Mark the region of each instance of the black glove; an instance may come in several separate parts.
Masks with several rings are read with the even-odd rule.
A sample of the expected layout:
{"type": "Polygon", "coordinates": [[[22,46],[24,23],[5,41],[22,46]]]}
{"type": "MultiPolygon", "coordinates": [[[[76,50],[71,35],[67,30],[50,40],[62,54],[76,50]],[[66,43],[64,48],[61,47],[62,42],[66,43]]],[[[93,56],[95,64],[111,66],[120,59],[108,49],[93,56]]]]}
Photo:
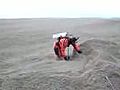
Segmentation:
{"type": "Polygon", "coordinates": [[[75,37],[73,37],[72,39],[71,37],[71,42],[74,43],[79,39],[75,37]]]}

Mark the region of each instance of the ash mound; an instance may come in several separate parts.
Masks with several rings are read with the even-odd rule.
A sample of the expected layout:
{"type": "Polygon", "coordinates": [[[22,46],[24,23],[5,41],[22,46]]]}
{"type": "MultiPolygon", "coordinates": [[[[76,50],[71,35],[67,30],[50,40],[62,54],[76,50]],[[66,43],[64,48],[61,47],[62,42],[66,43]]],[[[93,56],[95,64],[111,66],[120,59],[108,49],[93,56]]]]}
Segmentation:
{"type": "Polygon", "coordinates": [[[93,40],[89,40],[85,42],[81,45],[81,48],[83,52],[83,57],[86,58],[87,62],[83,71],[85,72],[80,76],[82,76],[82,80],[80,81],[83,81],[85,86],[87,87],[85,89],[85,87],[81,90],[114,90],[112,89],[116,90],[119,90],[120,88],[119,83],[120,85],[120,69],[119,71],[120,67],[119,66],[120,56],[119,56],[120,54],[119,49],[120,51],[120,46],[119,46],[115,43],[113,42],[100,40],[94,39],[93,40]]]}
{"type": "Polygon", "coordinates": [[[113,88],[116,90],[120,90],[120,62],[119,64],[120,58],[120,46],[116,43],[108,41],[93,39],[92,40],[88,40],[81,44],[81,46],[82,54],[78,57],[74,58],[76,59],[68,62],[66,61],[44,60],[47,58],[45,58],[39,62],[39,66],[38,64],[32,65],[31,70],[32,68],[32,71],[28,73],[25,73],[17,74],[13,77],[8,77],[6,80],[0,79],[0,84],[1,90],[3,89],[4,90],[112,90],[113,88]],[[34,70],[35,68],[35,72],[31,72],[34,70]]]}

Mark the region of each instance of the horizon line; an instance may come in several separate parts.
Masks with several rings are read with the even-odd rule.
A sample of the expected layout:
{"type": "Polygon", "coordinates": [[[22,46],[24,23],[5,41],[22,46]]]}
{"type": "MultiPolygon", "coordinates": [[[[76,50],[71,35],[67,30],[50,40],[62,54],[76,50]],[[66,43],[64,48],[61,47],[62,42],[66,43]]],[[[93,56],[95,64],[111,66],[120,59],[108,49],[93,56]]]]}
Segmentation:
{"type": "Polygon", "coordinates": [[[104,19],[120,19],[120,17],[12,17],[4,18],[0,17],[0,19],[75,19],[79,18],[83,19],[87,18],[85,19],[90,18],[88,19],[92,18],[90,19],[94,18],[95,20],[95,18],[104,19]]]}

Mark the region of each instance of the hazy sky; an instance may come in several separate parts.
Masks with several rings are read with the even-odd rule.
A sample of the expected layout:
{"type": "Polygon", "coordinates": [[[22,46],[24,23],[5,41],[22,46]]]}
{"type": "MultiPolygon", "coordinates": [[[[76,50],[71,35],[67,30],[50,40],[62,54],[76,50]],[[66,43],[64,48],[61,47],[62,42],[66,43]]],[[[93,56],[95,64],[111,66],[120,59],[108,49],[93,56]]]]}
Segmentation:
{"type": "Polygon", "coordinates": [[[69,17],[73,18],[78,17],[104,17],[102,18],[120,17],[120,0],[0,0],[0,18],[21,18],[42,17],[69,17]]]}

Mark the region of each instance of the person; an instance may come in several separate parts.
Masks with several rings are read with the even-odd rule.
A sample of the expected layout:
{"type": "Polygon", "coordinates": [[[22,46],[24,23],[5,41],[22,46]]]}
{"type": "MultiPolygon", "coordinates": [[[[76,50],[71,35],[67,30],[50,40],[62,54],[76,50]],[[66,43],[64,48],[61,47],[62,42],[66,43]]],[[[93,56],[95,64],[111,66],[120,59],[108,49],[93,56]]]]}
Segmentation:
{"type": "Polygon", "coordinates": [[[72,37],[71,39],[70,37],[69,44],[70,46],[71,44],[74,48],[79,54],[83,52],[80,50],[80,45],[79,45],[75,42],[80,38],[78,37],[72,37]]]}
{"type": "Polygon", "coordinates": [[[80,45],[79,45],[75,42],[80,38],[76,37],[71,36],[73,35],[68,35],[67,33],[67,35],[63,37],[63,36],[58,37],[56,42],[54,44],[54,51],[57,56],[57,57],[61,58],[62,57],[66,60],[70,58],[71,57],[66,56],[65,50],[67,46],[68,48],[71,44],[74,48],[76,52],[77,51],[79,54],[82,53],[80,49],[80,45]]]}

